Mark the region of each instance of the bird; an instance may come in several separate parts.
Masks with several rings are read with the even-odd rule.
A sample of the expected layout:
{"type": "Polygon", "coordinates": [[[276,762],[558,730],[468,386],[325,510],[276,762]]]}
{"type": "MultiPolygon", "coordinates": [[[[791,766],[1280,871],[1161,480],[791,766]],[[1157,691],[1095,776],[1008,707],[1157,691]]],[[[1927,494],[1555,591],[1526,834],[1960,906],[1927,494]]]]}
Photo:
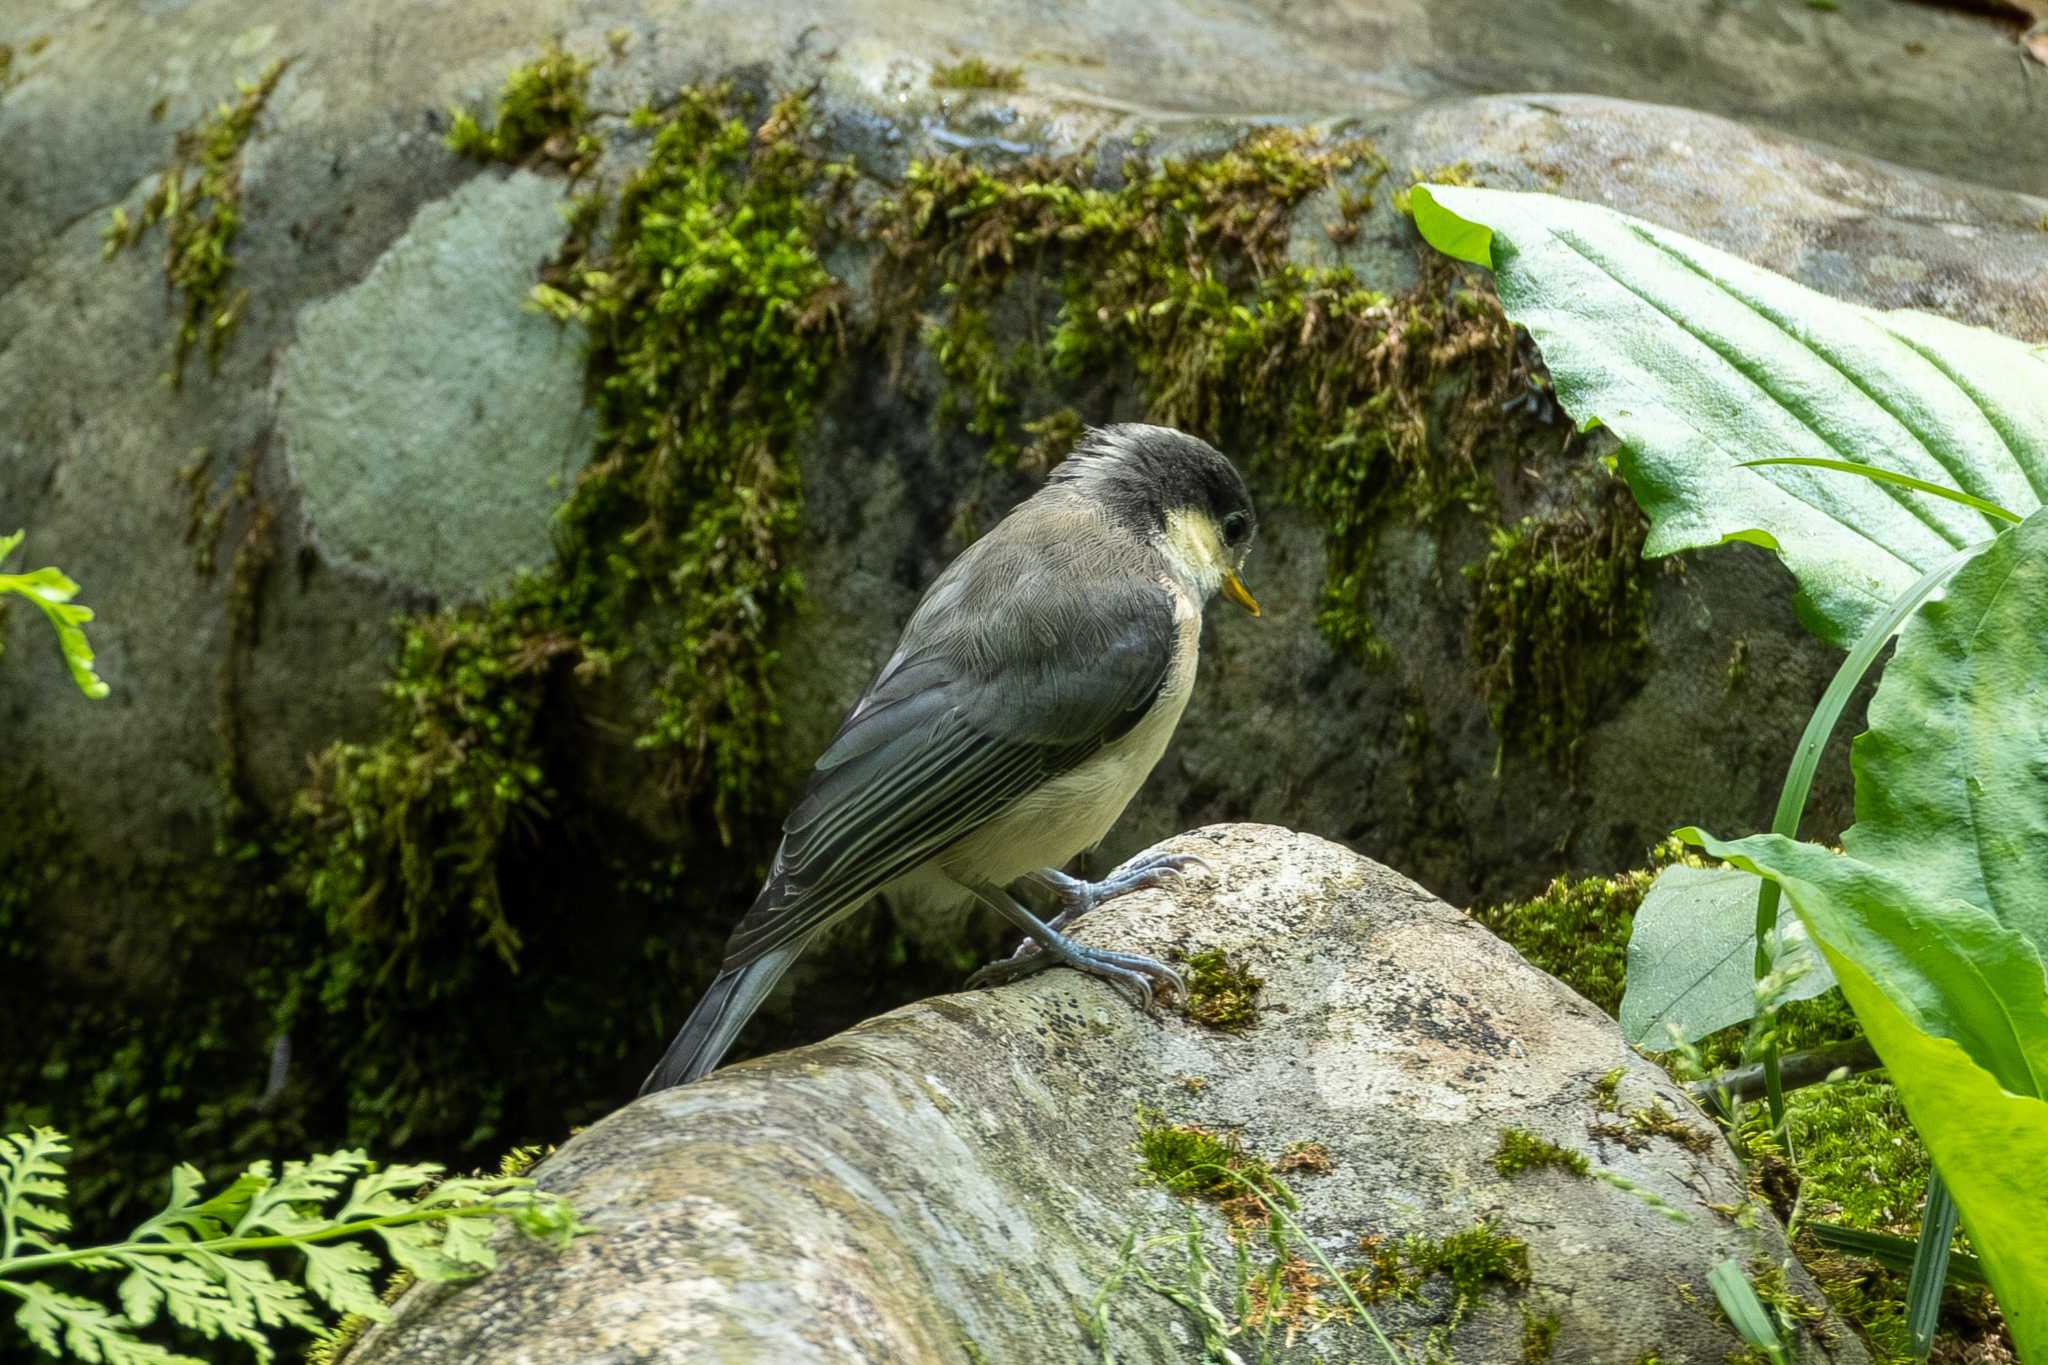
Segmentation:
{"type": "Polygon", "coordinates": [[[1113,896],[1167,883],[1205,864],[1191,854],[1151,854],[1094,883],[1059,870],[1104,837],[1162,756],[1195,683],[1204,608],[1219,593],[1257,617],[1262,611],[1240,575],[1258,526],[1247,484],[1229,459],[1205,441],[1166,426],[1119,424],[1087,429],[1039,489],[955,558],[923,593],[894,651],[840,725],[788,815],[762,891],[732,932],[720,971],[643,1085],[643,1095],[699,1079],[714,1069],[771,989],[823,929],[877,897],[962,910],[985,905],[1026,936],[1018,951],[970,976],[968,985],[998,984],[1061,964],[1104,979],[1148,1012],[1158,991],[1186,991],[1178,972],[1153,958],[1081,945],[1060,931],[1113,896]],[[1042,919],[1024,901],[1058,912],[1042,919]]]}

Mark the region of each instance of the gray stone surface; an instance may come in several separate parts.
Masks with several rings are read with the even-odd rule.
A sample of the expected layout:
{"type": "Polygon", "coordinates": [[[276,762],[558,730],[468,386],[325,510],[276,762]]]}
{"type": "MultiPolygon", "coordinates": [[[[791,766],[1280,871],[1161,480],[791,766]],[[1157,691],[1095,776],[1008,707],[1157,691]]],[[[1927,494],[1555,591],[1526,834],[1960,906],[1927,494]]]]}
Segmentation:
{"type": "MultiPolygon", "coordinates": [[[[1485,1363],[1521,1360],[1525,1315],[1558,1317],[1554,1362],[1611,1365],[1653,1352],[1671,1365],[1716,1365],[1739,1346],[1704,1279],[1722,1258],[1784,1257],[1782,1234],[1767,1212],[1748,1230],[1712,1206],[1742,1203],[1742,1180],[1718,1137],[1695,1153],[1666,1136],[1627,1143],[1603,1136],[1594,1082],[1615,1067],[1624,1111],[1661,1103],[1702,1135],[1713,1129],[1598,1011],[1411,881],[1326,841],[1266,826],[1221,826],[1170,843],[1208,859],[1215,875],[1120,900],[1082,922],[1089,942],[1169,956],[1219,947],[1263,978],[1260,1021],[1240,1036],[1138,1014],[1105,985],[1061,970],[1000,991],[943,997],[899,1010],[820,1044],[727,1069],[700,1083],[639,1101],[574,1138],[538,1174],[599,1230],[560,1255],[516,1246],[486,1282],[410,1292],[349,1358],[352,1365],[598,1365],[1120,1361],[1172,1365],[1206,1359],[1188,1313],[1131,1281],[1109,1297],[1107,1351],[1089,1342],[1079,1322],[1130,1233],[1171,1241],[1146,1253],[1150,1270],[1177,1284],[1189,1207],[1138,1178],[1136,1109],[1239,1134],[1246,1150],[1273,1158],[1291,1143],[1321,1142],[1333,1168],[1289,1176],[1303,1230],[1340,1270],[1358,1264],[1361,1235],[1446,1235],[1485,1220],[1528,1245],[1529,1287],[1489,1289],[1433,1356],[1485,1363]],[[1642,1191],[1552,1169],[1503,1178],[1491,1163],[1502,1130],[1533,1129],[1642,1191]]],[[[1273,1348],[1276,1361],[1383,1360],[1360,1325],[1335,1321],[1273,1348]]],[[[1416,1361],[1449,1300],[1440,1278],[1415,1302],[1384,1302],[1376,1313],[1416,1361]]],[[[1235,1322],[1233,1257],[1222,1217],[1205,1204],[1196,1211],[1224,1320],[1235,1322]]],[[[1837,1322],[1834,1347],[1808,1346],[1802,1360],[1864,1361],[1864,1352],[1837,1322]]],[[[1818,1296],[1795,1268],[1795,1291],[1818,1296]]]]}
{"type": "MultiPolygon", "coordinates": [[[[443,309],[417,253],[430,224],[483,226],[470,197],[518,196],[491,248],[520,273],[543,246],[545,183],[456,159],[441,144],[449,104],[478,107],[552,36],[600,59],[592,99],[612,133],[639,100],[742,69],[769,88],[817,88],[821,128],[880,187],[906,158],[964,133],[1053,148],[1158,133],[1161,146],[1226,143],[1249,117],[1346,121],[1377,139],[1398,174],[1466,159],[1490,183],[1556,188],[1638,212],[1867,303],[1910,303],[2048,340],[2047,142],[2035,135],[2041,86],[1997,27],[1933,7],[1873,2],[1850,17],[1788,3],[1420,4],[1195,4],[977,5],[515,0],[487,7],[281,0],[129,6],[103,1],[0,11],[18,75],[0,106],[0,523],[30,529],[25,557],[64,565],[84,585],[112,698],[87,707],[20,612],[7,618],[0,786],[40,771],[103,877],[63,921],[92,961],[110,944],[141,979],[167,926],[156,887],[126,874],[208,852],[220,803],[218,726],[229,621],[226,585],[195,574],[180,467],[211,451],[219,497],[241,467],[279,519],[253,647],[236,666],[244,786],[273,812],[287,809],[313,751],[373,729],[399,611],[482,592],[541,548],[533,483],[577,422],[567,339],[492,300],[524,291],[525,273],[443,309]],[[217,376],[196,360],[182,394],[160,385],[175,319],[164,293],[159,238],[103,263],[99,230],[116,204],[134,211],[179,130],[280,55],[293,60],[246,149],[236,281],[250,301],[217,376]],[[991,100],[928,90],[933,63],[972,55],[1023,67],[1025,90],[991,100]],[[452,365],[464,318],[508,328],[492,363],[452,365]],[[1580,96],[1465,96],[1515,88],[1644,94],[1743,119],[1580,96]],[[414,368],[425,336],[436,336],[433,374],[414,368]]],[[[1108,858],[1202,820],[1256,816],[1345,838],[1458,899],[1524,890],[1554,869],[1631,865],[1663,830],[1688,821],[1741,830],[1766,819],[1787,752],[1833,661],[1793,621],[1787,579],[1765,555],[1737,548],[1657,580],[1653,663],[1580,746],[1576,786],[1547,765],[1498,754],[1462,643],[1469,602],[1459,571],[1484,544],[1391,529],[1372,606],[1396,665],[1375,675],[1334,654],[1311,626],[1323,562],[1319,528],[1270,506],[1252,570],[1268,619],[1219,614],[1183,735],[1107,850],[1108,858]],[[1725,682],[1736,640],[1749,660],[1745,686],[1725,682]]],[[[976,444],[932,433],[929,391],[883,384],[876,355],[856,348],[805,460],[811,605],[785,641],[783,781],[802,773],[951,549],[944,531],[981,476],[976,444]]],[[[592,691],[564,721],[593,781],[575,800],[671,837],[675,816],[648,764],[592,691]]],[[[1345,258],[1389,289],[1412,278],[1415,241],[1384,195],[1345,258]]],[[[1562,485],[1514,477],[1501,500],[1510,516],[1556,501],[1562,485]]],[[[1839,788],[1820,794],[1816,829],[1847,814],[1839,788]]],[[[228,518],[223,562],[248,528],[245,507],[228,518]]],[[[1301,212],[1305,248],[1327,213],[1301,212]]],[[[1531,468],[1557,468],[1558,451],[1530,451],[1531,468]]]]}
{"type": "Polygon", "coordinates": [[[523,171],[479,176],[424,208],[359,284],[301,310],[294,342],[278,363],[279,428],[314,544],[327,562],[389,577],[455,601],[497,589],[519,568],[540,568],[552,557],[548,521],[589,451],[591,425],[583,408],[583,336],[524,307],[537,268],[558,251],[566,230],[562,181],[523,171]]]}

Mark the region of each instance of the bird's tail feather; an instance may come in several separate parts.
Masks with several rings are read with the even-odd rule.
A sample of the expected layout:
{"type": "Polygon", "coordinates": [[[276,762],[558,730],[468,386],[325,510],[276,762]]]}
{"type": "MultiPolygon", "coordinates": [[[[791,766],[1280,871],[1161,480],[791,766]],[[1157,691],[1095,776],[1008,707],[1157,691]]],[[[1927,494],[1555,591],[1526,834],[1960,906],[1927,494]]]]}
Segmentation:
{"type": "Polygon", "coordinates": [[[662,1058],[644,1082],[640,1092],[644,1095],[699,1079],[716,1067],[740,1031],[806,946],[807,936],[764,954],[741,968],[722,970],[683,1025],[662,1058]]]}

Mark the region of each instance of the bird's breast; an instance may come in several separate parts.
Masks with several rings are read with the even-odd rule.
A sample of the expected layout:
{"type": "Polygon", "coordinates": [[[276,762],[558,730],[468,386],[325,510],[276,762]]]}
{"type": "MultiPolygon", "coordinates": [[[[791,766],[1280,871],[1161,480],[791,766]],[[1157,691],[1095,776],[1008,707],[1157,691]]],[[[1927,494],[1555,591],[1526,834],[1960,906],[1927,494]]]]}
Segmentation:
{"type": "Polygon", "coordinates": [[[1200,608],[1171,583],[1175,606],[1175,651],[1160,692],[1137,724],[1074,768],[1044,783],[994,820],[955,846],[943,860],[948,869],[962,878],[1003,885],[1038,869],[1060,866],[1103,839],[1163,755],[1191,695],[1198,664],[1201,624],[1200,608]]]}

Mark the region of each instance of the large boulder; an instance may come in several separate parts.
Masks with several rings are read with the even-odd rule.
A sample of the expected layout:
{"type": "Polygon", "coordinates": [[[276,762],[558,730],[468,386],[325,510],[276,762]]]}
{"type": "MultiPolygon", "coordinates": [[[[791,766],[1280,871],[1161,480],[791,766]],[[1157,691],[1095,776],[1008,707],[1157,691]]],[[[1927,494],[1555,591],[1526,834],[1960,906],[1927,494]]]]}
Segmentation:
{"type": "MultiPolygon", "coordinates": [[[[597,1230],[559,1255],[521,1247],[481,1283],[412,1290],[348,1358],[353,1365],[757,1363],[1119,1360],[1168,1364],[1227,1357],[1204,1351],[1199,1310],[1146,1289],[1143,1275],[1216,1306],[1218,1327],[1240,1324],[1241,1244],[1256,1280],[1275,1256],[1256,1208],[1194,1204],[1206,1274],[1190,1270],[1189,1203],[1164,1189],[1139,1152],[1140,1132],[1194,1124],[1285,1170],[1301,1231],[1339,1272],[1357,1272],[1381,1324],[1415,1359],[1718,1362],[1742,1345],[1716,1307],[1706,1273],[1728,1257],[1767,1275],[1788,1256],[1769,1211],[1748,1204],[1736,1165],[1709,1122],[1591,1006],[1415,883],[1327,841],[1268,826],[1208,827],[1164,846],[1205,858],[1211,874],[1117,901],[1082,922],[1085,942],[1186,959],[1213,952],[1258,978],[1254,1014],[1235,1033],[1138,1013],[1104,984],[1058,970],[1009,988],[913,1004],[814,1046],[757,1060],[634,1103],[571,1140],[538,1171],[597,1230]],[[1485,1227],[1461,1305],[1447,1273],[1420,1274],[1399,1294],[1372,1258],[1427,1259],[1419,1247],[1485,1227]],[[1499,1169],[1504,1133],[1551,1141],[1591,1166],[1499,1169]]],[[[1282,1255],[1288,1293],[1264,1298],[1275,1361],[1382,1359],[1298,1239],[1282,1255]]],[[[1866,1360],[1840,1323],[1827,1320],[1805,1359],[1866,1360]]],[[[1256,1326],[1235,1344],[1243,1359],[1258,1358],[1256,1326]]],[[[1817,1298],[1794,1262],[1789,1292],[1817,1298]]]]}
{"type": "MultiPolygon", "coordinates": [[[[442,695],[384,699],[409,616],[495,598],[551,557],[562,495],[594,452],[577,335],[521,305],[571,231],[559,212],[586,190],[609,194],[648,150],[627,111],[698,82],[812,93],[807,136],[854,168],[853,196],[868,205],[899,188],[910,161],[965,149],[1006,173],[1032,174],[1033,154],[1092,157],[1087,183],[1114,187],[1134,156],[1208,156],[1273,123],[1372,142],[1389,173],[1341,245],[1323,230],[1343,210],[1334,186],[1291,213],[1291,255],[1396,294],[1418,285],[1418,242],[1387,189],[1438,168],[1613,203],[1865,303],[1914,306],[2048,340],[2048,161],[2000,29],[1935,7],[1887,5],[1856,15],[1626,0],[1589,19],[1582,7],[1141,3],[1064,12],[1014,5],[508,0],[484,10],[400,2],[202,4],[10,7],[0,132],[0,530],[29,529],[20,559],[60,564],[84,584],[110,699],[77,698],[31,612],[0,614],[0,803],[37,814],[0,832],[0,1036],[0,1092],[40,1120],[100,1096],[87,1130],[158,1143],[219,1101],[298,1136],[353,1129],[481,1152],[599,1110],[645,1065],[770,849],[779,809],[943,561],[1033,480],[989,465],[985,441],[935,418],[943,387],[913,325],[904,356],[874,338],[876,242],[853,233],[827,262],[849,286],[847,341],[794,452],[806,500],[789,552],[809,586],[774,634],[775,730],[729,757],[765,796],[721,825],[667,757],[641,749],[647,674],[563,668],[515,700],[508,779],[548,793],[483,834],[440,827],[358,875],[350,831],[375,830],[392,804],[328,802],[319,838],[292,819],[314,757],[339,740],[386,739],[383,769],[429,789],[487,727],[425,755],[406,744],[442,695]],[[203,336],[177,389],[162,383],[186,304],[166,283],[162,229],[106,256],[111,214],[137,222],[178,137],[285,58],[224,174],[240,193],[231,291],[247,290],[214,371],[203,336]],[[446,146],[450,105],[484,113],[508,75],[557,39],[591,61],[590,125],[613,149],[577,184],[554,156],[483,167],[446,146]],[[1017,70],[1018,90],[933,90],[934,64],[973,57],[1017,70]],[[601,1037],[554,1024],[536,1049],[493,1021],[599,1014],[601,1037]],[[361,906],[443,873],[459,884],[417,904],[361,906]],[[516,978],[475,922],[549,965],[516,978]],[[428,1094],[453,1071],[494,1094],[476,1105],[428,1094]],[[507,930],[468,882],[500,868],[507,930]],[[272,1056],[299,1056],[282,1096],[269,1094],[272,1056]],[[1695,111],[1605,98],[1649,91],[1695,111]]],[[[1568,753],[1535,754],[1497,732],[1467,632],[1490,529],[1528,515],[1566,524],[1611,492],[1561,422],[1501,418],[1480,514],[1386,518],[1345,611],[1372,619],[1384,648],[1373,668],[1316,626],[1331,573],[1328,517],[1273,504],[1285,452],[1239,449],[1268,515],[1251,571],[1268,619],[1218,618],[1183,729],[1102,860],[1209,819],[1263,818],[1340,837],[1459,902],[1524,892],[1555,871],[1630,867],[1672,825],[1750,828],[1767,819],[1788,751],[1835,662],[1794,620],[1787,575],[1746,545],[1647,575],[1642,652],[1600,674],[1568,753]]],[[[958,978],[962,931],[874,917],[843,956],[904,969],[813,981],[812,1033],[958,978]]],[[[1093,420],[1147,416],[1148,394],[1124,384],[1045,395],[1093,420]]],[[[496,722],[504,671],[477,670],[446,689],[496,722]]],[[[1817,791],[1812,829],[1846,821],[1845,780],[1817,791]]],[[[488,784],[439,797],[443,814],[483,804],[488,784]]]]}

